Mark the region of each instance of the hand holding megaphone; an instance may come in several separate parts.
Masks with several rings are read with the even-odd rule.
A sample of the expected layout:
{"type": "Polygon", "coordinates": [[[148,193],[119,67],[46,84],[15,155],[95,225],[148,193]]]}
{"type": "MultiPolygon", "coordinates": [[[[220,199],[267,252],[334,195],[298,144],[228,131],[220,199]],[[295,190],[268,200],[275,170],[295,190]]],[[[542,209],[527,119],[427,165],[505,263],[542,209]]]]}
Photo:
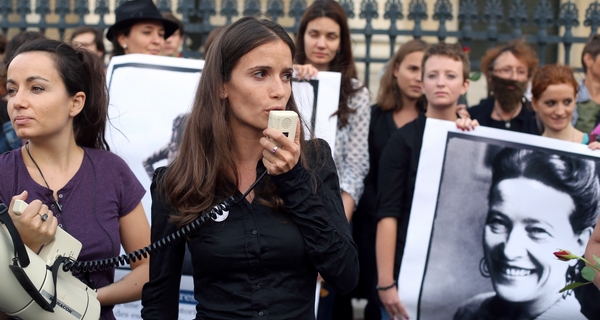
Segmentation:
{"type": "Polygon", "coordinates": [[[43,204],[40,200],[34,200],[28,206],[25,202],[28,195],[28,191],[23,191],[22,193],[13,197],[9,209],[9,214],[23,241],[33,252],[39,252],[41,247],[54,239],[58,224],[58,220],[49,209],[47,205],[43,204]]]}

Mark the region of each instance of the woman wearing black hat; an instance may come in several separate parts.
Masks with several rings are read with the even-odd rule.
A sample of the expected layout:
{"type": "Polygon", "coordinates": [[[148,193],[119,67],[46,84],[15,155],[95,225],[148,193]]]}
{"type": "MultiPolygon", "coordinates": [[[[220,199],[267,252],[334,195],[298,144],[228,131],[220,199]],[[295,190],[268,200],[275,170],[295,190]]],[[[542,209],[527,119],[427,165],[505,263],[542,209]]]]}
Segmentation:
{"type": "Polygon", "coordinates": [[[115,24],[109,28],[106,37],[113,43],[113,49],[110,57],[126,54],[130,54],[135,53],[159,55],[163,49],[164,41],[178,29],[178,25],[174,22],[163,18],[160,12],[151,0],[131,0],[123,3],[115,10],[116,18],[115,24]]]}

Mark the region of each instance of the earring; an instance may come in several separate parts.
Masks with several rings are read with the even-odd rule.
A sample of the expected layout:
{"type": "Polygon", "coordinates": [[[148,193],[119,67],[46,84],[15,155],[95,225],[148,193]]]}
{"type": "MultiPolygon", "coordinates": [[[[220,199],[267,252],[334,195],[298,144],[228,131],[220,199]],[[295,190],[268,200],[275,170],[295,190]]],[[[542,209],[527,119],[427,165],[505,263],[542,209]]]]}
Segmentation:
{"type": "Polygon", "coordinates": [[[490,276],[490,274],[489,269],[485,260],[485,257],[483,257],[480,261],[479,266],[479,270],[481,274],[484,278],[489,278],[490,276]]]}
{"type": "Polygon", "coordinates": [[[125,44],[122,46],[125,51],[127,48],[127,44],[125,44]]]}

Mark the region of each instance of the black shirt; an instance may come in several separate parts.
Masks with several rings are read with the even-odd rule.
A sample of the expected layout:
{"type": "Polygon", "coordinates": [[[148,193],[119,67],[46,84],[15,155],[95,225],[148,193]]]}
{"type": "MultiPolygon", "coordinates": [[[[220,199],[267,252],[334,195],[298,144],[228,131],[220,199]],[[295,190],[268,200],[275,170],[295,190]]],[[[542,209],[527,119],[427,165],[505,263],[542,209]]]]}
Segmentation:
{"type": "Polygon", "coordinates": [[[384,149],[379,163],[378,184],[378,218],[393,217],[398,219],[397,237],[394,270],[394,278],[397,278],[403,254],[415,185],[418,166],[426,120],[425,113],[420,113],[417,119],[397,130],[392,136],[384,149]]]}
{"type": "Polygon", "coordinates": [[[520,113],[514,118],[510,120],[510,128],[506,129],[506,123],[503,121],[494,120],[491,116],[494,109],[494,104],[495,100],[493,97],[482,100],[479,105],[467,109],[472,119],[476,119],[481,126],[491,127],[495,128],[536,135],[540,135],[537,125],[535,112],[528,108],[527,103],[523,103],[520,113]]]}
{"type": "Polygon", "coordinates": [[[364,215],[368,215],[376,218],[376,209],[377,183],[379,164],[382,153],[389,139],[398,128],[393,117],[393,110],[382,110],[377,104],[372,106],[369,133],[369,149],[370,169],[364,181],[365,186],[363,195],[360,200],[355,213],[355,219],[360,218],[364,215]]]}
{"type": "MultiPolygon", "coordinates": [[[[192,235],[188,241],[194,268],[194,296],[198,302],[196,319],[314,319],[314,303],[317,272],[339,293],[349,292],[358,282],[358,261],[356,248],[351,238],[349,227],[344,213],[337,173],[329,147],[322,141],[307,149],[307,159],[316,167],[314,176],[299,163],[289,172],[276,176],[267,176],[256,187],[255,194],[260,194],[269,178],[273,182],[287,212],[279,212],[256,201],[249,203],[244,200],[230,209],[228,219],[219,223],[208,223],[192,235]],[[316,145],[320,146],[318,152],[308,152],[316,145]],[[316,190],[311,186],[316,182],[316,190]]],[[[181,271],[185,243],[170,246],[150,259],[150,281],[144,286],[142,298],[142,318],[147,319],[177,319],[181,271]]],[[[156,186],[156,174],[152,186],[152,242],[161,239],[178,229],[166,220],[173,210],[164,202],[156,186]]],[[[260,160],[257,166],[257,177],[266,169],[260,160]]],[[[238,192],[235,196],[238,200],[242,195],[238,192]]],[[[161,170],[159,176],[165,172],[161,170]]]]}

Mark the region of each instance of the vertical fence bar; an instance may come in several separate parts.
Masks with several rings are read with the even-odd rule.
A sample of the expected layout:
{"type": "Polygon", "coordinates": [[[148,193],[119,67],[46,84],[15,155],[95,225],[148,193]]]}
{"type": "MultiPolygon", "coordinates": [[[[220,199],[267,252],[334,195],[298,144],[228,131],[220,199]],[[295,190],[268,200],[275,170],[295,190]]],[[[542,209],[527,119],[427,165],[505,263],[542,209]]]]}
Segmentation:
{"type": "Polygon", "coordinates": [[[439,21],[439,25],[437,35],[438,33],[438,42],[444,42],[448,36],[448,32],[446,26],[446,21],[452,21],[453,17],[452,12],[452,5],[449,0],[437,0],[434,6],[434,10],[433,21],[439,21]]]}
{"type": "Polygon", "coordinates": [[[487,39],[489,42],[488,47],[491,48],[495,47],[498,40],[498,33],[497,24],[504,22],[504,8],[502,2],[499,0],[488,0],[485,5],[483,12],[483,16],[482,21],[488,24],[487,33],[487,39]]]}
{"type": "Polygon", "coordinates": [[[2,20],[0,23],[0,27],[2,30],[4,35],[8,34],[9,23],[8,19],[8,15],[13,13],[12,4],[12,0],[0,0],[0,11],[2,15],[2,20]]]}
{"type": "Polygon", "coordinates": [[[271,18],[274,22],[278,23],[278,18],[284,16],[284,5],[282,0],[269,0],[267,4],[267,11],[266,9],[267,16],[271,17],[271,18]]]}
{"type": "Polygon", "coordinates": [[[595,2],[590,4],[590,5],[586,10],[586,16],[585,14],[586,19],[584,21],[584,25],[587,26],[591,27],[590,37],[598,33],[597,32],[598,28],[600,24],[600,5],[597,0],[595,0],[595,2]]]}
{"type": "Polygon", "coordinates": [[[470,48],[473,37],[473,31],[472,24],[478,21],[478,9],[477,4],[475,0],[464,0],[460,2],[458,20],[463,24],[460,36],[461,41],[463,45],[470,48]]]}
{"type": "Polygon", "coordinates": [[[99,19],[98,28],[102,30],[104,30],[106,27],[105,19],[105,15],[110,13],[110,11],[107,0],[97,0],[96,3],[96,8],[94,9],[94,13],[99,15],[99,19]]]}
{"type": "Polygon", "coordinates": [[[292,0],[290,4],[290,9],[288,15],[288,17],[294,18],[294,24],[292,28],[294,34],[296,37],[299,27],[301,18],[303,14],[307,7],[307,5],[306,0],[292,0]]]}
{"type": "Polygon", "coordinates": [[[37,3],[36,10],[35,8],[35,13],[40,15],[40,20],[38,24],[41,33],[45,34],[46,30],[47,23],[46,22],[46,15],[50,13],[50,9],[49,2],[48,0],[38,0],[37,3]]]}
{"type": "Polygon", "coordinates": [[[409,4],[409,11],[408,20],[414,20],[415,25],[413,29],[413,37],[416,39],[420,39],[423,35],[423,31],[421,25],[421,20],[427,20],[428,16],[427,15],[427,10],[426,3],[422,0],[411,0],[409,4]]]}
{"type": "Polygon", "coordinates": [[[565,33],[562,38],[563,45],[564,43],[565,57],[564,64],[569,66],[570,58],[570,53],[571,47],[574,41],[572,30],[573,27],[579,27],[578,10],[575,4],[574,4],[569,0],[568,2],[561,5],[559,11],[558,26],[564,26],[565,30],[565,33]]]}
{"type": "Polygon", "coordinates": [[[90,13],[88,0],[75,0],[75,6],[74,11],[77,16],[78,16],[78,25],[80,26],[85,24],[85,15],[89,14],[90,13]]]}
{"type": "Polygon", "coordinates": [[[548,37],[547,28],[554,25],[554,14],[551,4],[546,0],[540,0],[537,4],[534,10],[533,19],[534,24],[539,27],[537,38],[537,42],[539,46],[539,58],[540,65],[544,65],[545,61],[545,50],[546,46],[549,41],[548,37]]]}
{"type": "Polygon", "coordinates": [[[239,14],[238,10],[238,5],[236,0],[224,0],[221,4],[221,10],[220,12],[221,16],[225,16],[226,18],[226,25],[228,25],[232,23],[232,17],[234,16],[238,16],[239,14]]]}
{"type": "Polygon", "coordinates": [[[404,18],[402,11],[402,2],[399,0],[387,0],[385,7],[384,19],[390,19],[390,28],[388,29],[388,33],[390,40],[390,60],[395,53],[395,43],[396,37],[398,33],[398,30],[396,26],[396,20],[400,20],[404,18]]]}
{"type": "MultiPolygon", "coordinates": [[[[194,0],[178,0],[177,12],[182,15],[182,23],[187,26],[191,24],[189,18],[195,14],[195,5],[194,0]]],[[[190,52],[189,47],[185,44],[182,49],[182,54],[185,58],[190,52]]],[[[186,39],[184,37],[184,45],[186,39]]]]}
{"type": "Polygon", "coordinates": [[[260,1],[258,0],[246,0],[245,3],[243,14],[245,16],[255,16],[261,13],[260,8],[260,1]]]}
{"type": "Polygon", "coordinates": [[[54,13],[59,15],[58,28],[60,37],[60,41],[64,39],[64,34],[65,30],[67,27],[65,16],[70,13],[71,13],[70,1],[68,0],[57,0],[55,9],[54,13]]]}
{"type": "Polygon", "coordinates": [[[376,19],[379,17],[377,4],[377,0],[363,0],[361,4],[361,11],[359,17],[367,20],[364,31],[366,51],[365,56],[365,79],[364,77],[365,84],[368,88],[370,75],[371,51],[371,44],[373,32],[372,23],[372,19],[376,19]]]}
{"type": "Polygon", "coordinates": [[[30,13],[31,13],[31,4],[30,0],[17,0],[17,13],[20,15],[19,28],[21,31],[25,31],[28,26],[28,24],[26,20],[26,15],[30,13]]]}
{"type": "MultiPolygon", "coordinates": [[[[213,28],[210,23],[210,16],[216,15],[216,5],[215,0],[198,0],[200,1],[198,10],[198,14],[202,19],[201,25],[202,27],[201,33],[202,37],[202,41],[205,43],[207,37],[210,32],[213,28]]],[[[204,50],[203,57],[205,56],[207,50],[204,50]]]]}
{"type": "Polygon", "coordinates": [[[513,32],[512,34],[515,39],[521,39],[523,36],[522,26],[528,24],[528,11],[526,6],[523,0],[514,0],[511,4],[509,8],[508,17],[508,21],[511,26],[513,26],[513,32]]]}

